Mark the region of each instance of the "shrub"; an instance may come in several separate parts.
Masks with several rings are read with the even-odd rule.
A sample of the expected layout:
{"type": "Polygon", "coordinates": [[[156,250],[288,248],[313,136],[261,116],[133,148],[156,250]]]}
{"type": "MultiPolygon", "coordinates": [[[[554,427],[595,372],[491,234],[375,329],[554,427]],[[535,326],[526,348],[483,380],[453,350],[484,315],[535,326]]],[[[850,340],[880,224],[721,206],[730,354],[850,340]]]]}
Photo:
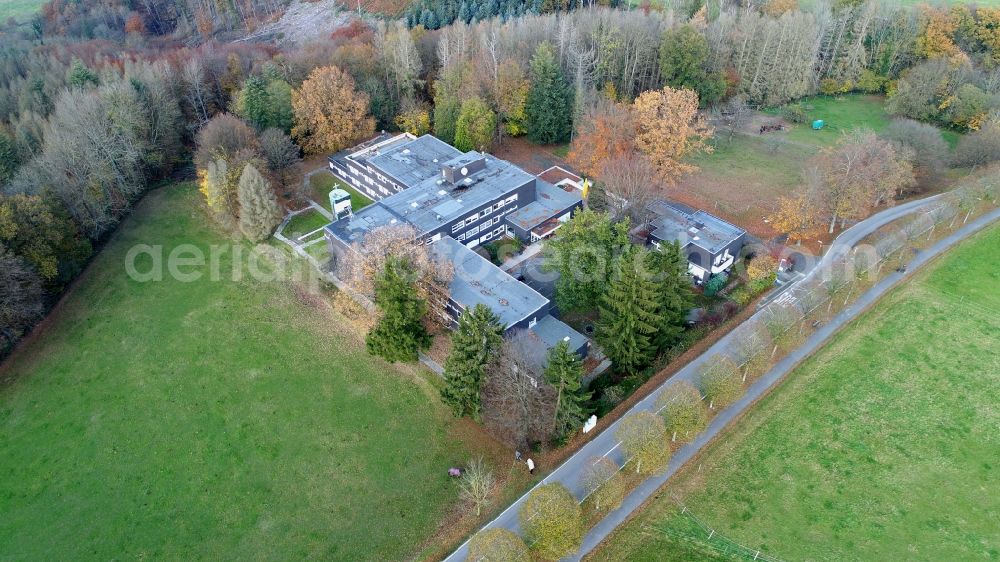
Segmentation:
{"type": "Polygon", "coordinates": [[[714,276],[705,284],[704,293],[707,296],[714,296],[725,287],[728,281],[728,275],[724,273],[719,274],[714,276]]]}
{"type": "Polygon", "coordinates": [[[744,307],[750,303],[753,298],[753,295],[747,287],[740,287],[729,294],[729,298],[734,302],[741,307],[744,307]]]}
{"type": "Polygon", "coordinates": [[[786,105],[781,111],[781,117],[792,123],[799,124],[807,123],[809,120],[809,116],[806,110],[801,103],[786,105]]]}
{"type": "Polygon", "coordinates": [[[872,71],[867,69],[862,71],[857,84],[857,88],[862,92],[876,94],[884,91],[889,81],[887,77],[879,75],[872,71]]]}

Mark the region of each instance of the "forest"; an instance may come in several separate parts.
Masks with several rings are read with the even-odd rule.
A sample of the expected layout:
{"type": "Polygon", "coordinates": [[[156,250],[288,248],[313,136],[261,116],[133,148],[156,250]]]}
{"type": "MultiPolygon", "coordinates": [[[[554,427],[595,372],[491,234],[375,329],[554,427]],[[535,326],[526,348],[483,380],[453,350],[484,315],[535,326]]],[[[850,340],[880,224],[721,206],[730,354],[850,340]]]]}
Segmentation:
{"type": "MultiPolygon", "coordinates": [[[[283,204],[298,189],[290,179],[300,157],[337,151],[381,129],[433,134],[464,149],[485,150],[509,137],[525,135],[536,144],[571,143],[570,161],[607,184],[624,181],[603,164],[638,151],[654,163],[651,173],[665,183],[687,170],[682,158],[699,147],[695,112],[732,115],[746,108],[774,107],[809,95],[860,92],[886,94],[888,110],[915,128],[926,122],[965,133],[953,156],[961,166],[985,165],[1000,153],[1000,9],[959,5],[950,8],[889,6],[877,1],[818,1],[801,8],[796,1],[684,3],[672,9],[599,3],[415,1],[399,20],[368,13],[320,41],[289,47],[239,40],[259,26],[279,18],[286,6],[278,0],[245,0],[229,3],[176,0],[85,2],[53,0],[28,22],[8,21],[0,31],[0,333],[0,353],[6,353],[44,315],[141,196],[153,186],[175,179],[197,178],[218,223],[257,241],[267,236],[283,204]],[[617,147],[600,133],[624,120],[676,110],[678,103],[690,108],[684,130],[693,143],[674,148],[659,142],[671,131],[647,127],[617,147]],[[693,90],[695,97],[670,93],[693,90]],[[648,92],[668,88],[659,98],[648,92]]],[[[814,204],[804,198],[787,206],[814,204]]]]}

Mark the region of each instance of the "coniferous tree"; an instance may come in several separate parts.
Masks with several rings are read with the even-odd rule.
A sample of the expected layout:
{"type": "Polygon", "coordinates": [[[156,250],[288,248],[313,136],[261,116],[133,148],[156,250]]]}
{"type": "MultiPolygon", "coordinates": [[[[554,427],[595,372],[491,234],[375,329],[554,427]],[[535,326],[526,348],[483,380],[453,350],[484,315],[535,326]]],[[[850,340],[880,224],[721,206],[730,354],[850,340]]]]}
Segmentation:
{"type": "Polygon", "coordinates": [[[546,41],[539,45],[531,61],[531,82],[526,107],[528,137],[534,142],[544,144],[563,142],[569,138],[572,128],[573,93],[566,81],[559,66],[552,45],[546,41]]]}
{"type": "Polygon", "coordinates": [[[663,351],[676,343],[684,329],[688,312],[692,305],[692,296],[689,281],[687,277],[687,262],[677,242],[662,243],[659,249],[649,252],[650,268],[656,279],[659,320],[658,329],[654,341],[656,348],[663,351]]]}
{"type": "Polygon", "coordinates": [[[236,98],[234,112],[239,116],[253,125],[259,130],[269,126],[270,102],[265,81],[262,77],[254,75],[246,79],[236,98]]]}
{"type": "Polygon", "coordinates": [[[565,437],[577,428],[581,426],[586,416],[584,402],[589,399],[590,394],[582,389],[583,366],[579,356],[569,349],[568,345],[565,341],[561,341],[550,350],[547,365],[544,371],[544,378],[552,386],[556,393],[556,402],[553,423],[554,434],[561,437],[565,437]]]}
{"type": "Polygon", "coordinates": [[[598,341],[617,369],[631,373],[648,365],[655,355],[656,349],[654,341],[661,323],[658,307],[657,288],[645,264],[648,251],[640,247],[630,247],[618,260],[615,277],[604,296],[599,307],[600,313],[597,329],[598,341]]]}
{"type": "Polygon", "coordinates": [[[69,81],[70,85],[80,88],[89,85],[98,85],[99,81],[97,74],[90,69],[78,58],[73,58],[69,74],[69,81]]]}
{"type": "Polygon", "coordinates": [[[406,262],[392,256],[386,261],[384,269],[375,281],[375,304],[383,314],[366,338],[366,346],[370,354],[379,356],[390,362],[403,361],[415,361],[418,357],[418,351],[429,348],[432,338],[422,323],[422,319],[427,309],[426,302],[417,296],[416,288],[409,280],[412,276],[412,269],[406,262]]]}
{"type": "Polygon", "coordinates": [[[270,184],[252,164],[246,164],[240,177],[237,192],[240,209],[239,226],[242,233],[250,240],[254,242],[259,242],[267,238],[281,221],[281,210],[270,184]]]}
{"type": "Polygon", "coordinates": [[[452,333],[452,350],[445,363],[444,369],[445,385],[441,392],[443,401],[451,407],[455,416],[469,416],[478,421],[480,415],[481,403],[480,390],[487,364],[503,342],[503,328],[497,316],[486,305],[478,304],[472,308],[465,310],[460,317],[457,329],[452,333]]]}

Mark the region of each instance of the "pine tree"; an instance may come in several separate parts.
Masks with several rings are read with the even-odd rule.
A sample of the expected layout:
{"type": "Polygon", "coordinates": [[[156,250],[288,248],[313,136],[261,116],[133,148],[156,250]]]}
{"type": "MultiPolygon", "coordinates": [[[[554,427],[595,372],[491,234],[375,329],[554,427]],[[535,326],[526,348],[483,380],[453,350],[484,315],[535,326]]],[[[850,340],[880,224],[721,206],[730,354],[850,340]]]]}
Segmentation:
{"type": "Polygon", "coordinates": [[[471,16],[469,7],[466,1],[463,1],[460,6],[457,18],[464,23],[469,23],[471,16]]]}
{"type": "Polygon", "coordinates": [[[546,41],[539,45],[531,61],[531,85],[526,106],[528,137],[535,143],[548,144],[566,141],[570,135],[572,127],[573,94],[564,77],[557,61],[552,45],[546,41]]]}
{"type": "Polygon", "coordinates": [[[622,255],[616,266],[616,275],[604,296],[599,307],[600,314],[597,333],[598,340],[606,354],[620,371],[632,373],[648,365],[655,355],[656,349],[654,342],[661,321],[659,313],[657,288],[646,266],[648,250],[633,246],[622,255]]]}
{"type": "Polygon", "coordinates": [[[658,331],[654,339],[656,348],[663,351],[676,343],[684,329],[688,313],[692,305],[692,296],[689,281],[687,277],[687,263],[678,242],[662,243],[659,249],[649,252],[650,269],[656,277],[659,318],[658,331]]]}
{"type": "Polygon", "coordinates": [[[452,350],[445,363],[444,370],[445,385],[441,392],[443,401],[451,407],[456,417],[469,416],[478,421],[480,413],[480,389],[484,376],[486,365],[503,343],[503,328],[497,316],[486,305],[478,304],[470,309],[466,309],[460,317],[457,329],[452,334],[452,350]]]}
{"type": "Polygon", "coordinates": [[[281,210],[270,184],[252,164],[246,164],[240,177],[237,192],[240,209],[239,226],[242,233],[250,240],[254,242],[259,242],[269,237],[281,220],[282,215],[281,210]]]}
{"type": "Polygon", "coordinates": [[[556,403],[553,424],[553,431],[556,436],[565,437],[583,424],[586,414],[584,404],[590,397],[590,393],[582,391],[583,366],[579,356],[569,349],[568,345],[565,341],[561,341],[550,350],[547,365],[544,372],[544,378],[553,388],[556,392],[556,403]]]}
{"type": "Polygon", "coordinates": [[[370,354],[379,356],[390,362],[418,360],[418,351],[429,348],[432,338],[424,326],[422,320],[427,309],[426,302],[417,296],[416,288],[407,280],[412,277],[412,269],[406,262],[392,256],[386,261],[384,270],[375,281],[375,303],[383,314],[375,326],[366,337],[366,346],[370,354]]]}

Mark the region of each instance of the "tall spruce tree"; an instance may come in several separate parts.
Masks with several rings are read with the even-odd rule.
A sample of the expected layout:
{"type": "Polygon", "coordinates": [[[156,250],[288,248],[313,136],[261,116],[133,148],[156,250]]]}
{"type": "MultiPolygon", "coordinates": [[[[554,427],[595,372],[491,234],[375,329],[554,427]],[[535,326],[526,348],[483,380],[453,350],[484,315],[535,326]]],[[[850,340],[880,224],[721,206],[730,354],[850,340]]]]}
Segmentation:
{"type": "Polygon", "coordinates": [[[663,350],[672,346],[677,342],[684,329],[688,312],[692,305],[691,284],[687,277],[687,262],[677,241],[670,243],[662,243],[659,249],[649,252],[650,269],[655,276],[657,291],[659,318],[658,330],[653,342],[658,350],[663,350]]]}
{"type": "Polygon", "coordinates": [[[245,80],[236,98],[234,112],[239,116],[253,125],[259,130],[269,126],[270,101],[266,82],[261,76],[253,75],[245,80]]]}
{"type": "Polygon", "coordinates": [[[237,192],[240,209],[239,224],[240,231],[250,240],[254,242],[259,242],[269,237],[281,220],[282,215],[281,210],[270,184],[252,164],[246,164],[240,177],[237,192]]]}
{"type": "Polygon", "coordinates": [[[627,373],[632,373],[648,365],[656,354],[655,340],[661,321],[659,312],[657,288],[647,267],[648,251],[643,248],[632,246],[617,261],[615,276],[599,307],[600,314],[597,327],[597,338],[607,356],[611,359],[616,368],[627,373]]]}
{"type": "Polygon", "coordinates": [[[531,82],[526,105],[526,122],[529,139],[536,143],[545,144],[563,142],[569,139],[572,128],[573,94],[562,73],[552,45],[546,41],[538,46],[530,62],[531,74],[531,82]]]}
{"type": "Polygon", "coordinates": [[[443,401],[451,407],[456,417],[469,416],[478,421],[481,409],[480,390],[487,364],[503,343],[503,328],[497,316],[485,304],[477,304],[473,308],[465,310],[460,317],[457,329],[452,334],[452,350],[445,362],[444,371],[445,385],[441,391],[443,401]]]}
{"type": "Polygon", "coordinates": [[[395,257],[390,257],[385,263],[385,268],[377,277],[375,283],[375,304],[382,311],[382,316],[366,337],[366,346],[370,354],[379,356],[391,362],[402,361],[415,361],[418,357],[418,351],[429,348],[431,341],[431,337],[424,326],[422,320],[427,309],[426,303],[417,294],[416,289],[411,281],[413,277],[412,267],[404,261],[395,257]]]}
{"type": "Polygon", "coordinates": [[[556,393],[556,402],[553,423],[553,434],[559,437],[565,437],[583,424],[586,414],[584,403],[590,398],[590,394],[582,389],[582,382],[583,370],[582,362],[577,354],[569,349],[567,342],[561,341],[549,351],[547,366],[544,371],[544,378],[552,386],[556,393]]]}

